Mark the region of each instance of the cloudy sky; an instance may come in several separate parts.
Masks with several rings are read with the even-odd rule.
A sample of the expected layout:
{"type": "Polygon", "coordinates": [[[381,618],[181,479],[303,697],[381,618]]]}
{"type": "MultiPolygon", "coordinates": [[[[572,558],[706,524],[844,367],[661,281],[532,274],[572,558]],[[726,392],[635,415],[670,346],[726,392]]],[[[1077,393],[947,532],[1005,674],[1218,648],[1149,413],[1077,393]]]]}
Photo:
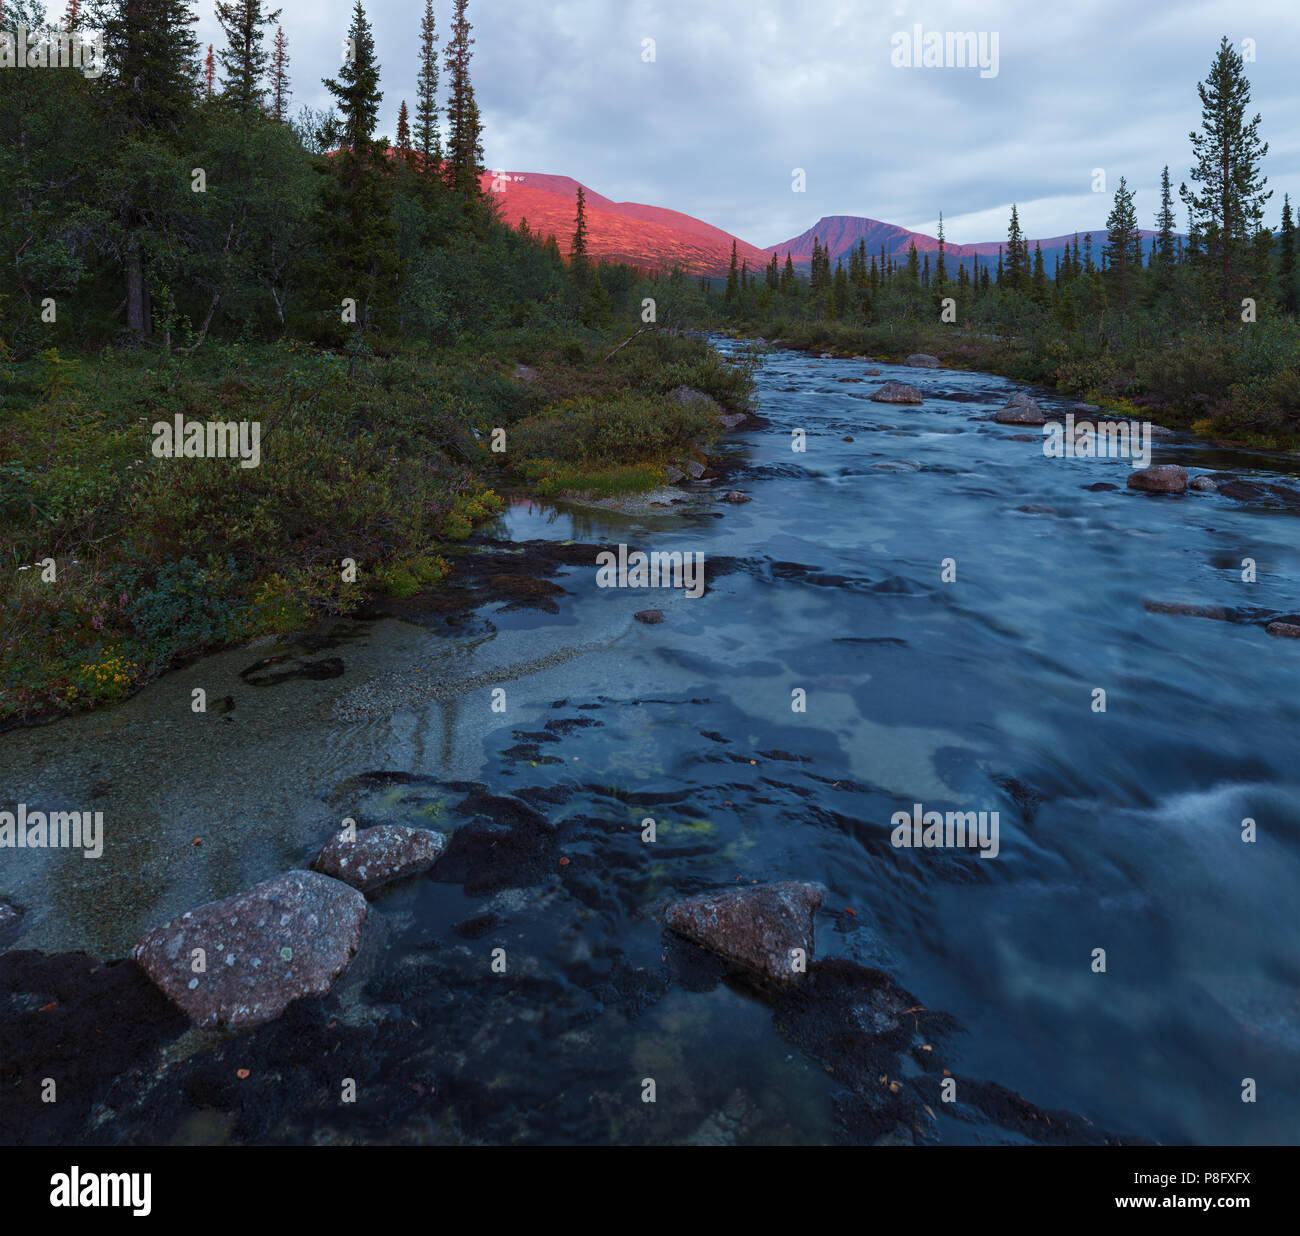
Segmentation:
{"type": "MultiPolygon", "coordinates": [[[[795,236],[827,214],[864,215],[933,234],[941,210],[949,240],[964,243],[1002,238],[1013,200],[1030,237],[1101,229],[1120,175],[1136,188],[1140,224],[1153,227],[1161,166],[1169,163],[1175,190],[1190,168],[1189,131],[1200,125],[1196,83],[1206,76],[1222,34],[1241,49],[1253,39],[1252,109],[1262,113],[1261,136],[1270,143],[1268,221],[1276,228],[1284,190],[1300,198],[1300,6],[1293,0],[1242,0],[1213,4],[1197,0],[964,3],[915,0],[470,0],[475,39],[473,78],[485,126],[488,167],[571,175],[609,198],[677,208],[763,246],[795,236]],[[894,33],[910,34],[918,23],[924,31],[997,34],[997,76],[962,67],[893,67],[894,33]],[[1095,168],[1105,170],[1107,193],[1093,192],[1095,168]],[[791,188],[796,167],[806,174],[806,192],[791,188]],[[653,38],[653,61],[642,49],[653,38]]],[[[327,103],[319,78],[336,70],[352,0],[279,0],[292,59],[294,105],[327,103]]],[[[383,72],[382,131],[392,135],[400,99],[414,100],[421,0],[370,0],[368,7],[383,72]]],[[[196,0],[204,45],[218,37],[209,0],[196,0]]],[[[434,0],[440,35],[450,25],[451,0],[434,0]]]]}

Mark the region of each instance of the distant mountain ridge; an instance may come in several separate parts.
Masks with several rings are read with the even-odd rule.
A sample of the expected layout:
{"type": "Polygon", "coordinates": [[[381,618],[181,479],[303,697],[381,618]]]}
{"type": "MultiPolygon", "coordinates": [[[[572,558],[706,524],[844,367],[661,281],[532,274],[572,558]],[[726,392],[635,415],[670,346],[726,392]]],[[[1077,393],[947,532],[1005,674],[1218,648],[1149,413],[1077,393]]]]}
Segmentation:
{"type": "MultiPolygon", "coordinates": [[[[765,253],[778,255],[783,263],[786,253],[790,254],[797,267],[811,262],[814,239],[829,249],[831,261],[846,260],[860,242],[865,241],[868,258],[879,256],[882,244],[887,258],[906,258],[910,245],[914,242],[919,255],[937,254],[939,243],[936,237],[866,217],[836,215],[823,217],[811,228],[790,240],[766,247],[765,253]]],[[[1006,240],[963,245],[945,241],[945,259],[960,261],[978,257],[996,259],[1000,248],[1005,250],[1006,240]]],[[[1050,272],[1057,257],[1073,244],[1075,233],[1047,238],[1028,238],[1031,257],[1036,244],[1041,247],[1045,265],[1050,272]]],[[[1099,261],[1101,248],[1109,238],[1105,227],[1092,232],[1094,260],[1099,261]]],[[[1139,229],[1145,251],[1150,250],[1150,243],[1156,232],[1149,229],[1139,229]]],[[[1080,230],[1078,237],[1082,251],[1086,230],[1080,230]]]]}
{"type": "MultiPolygon", "coordinates": [[[[613,201],[584,185],[589,253],[594,258],[623,262],[650,271],[680,266],[688,275],[726,276],[734,242],[738,262],[746,262],[751,273],[761,272],[776,253],[782,265],[788,252],[798,268],[810,264],[815,238],[829,249],[831,260],[846,259],[862,240],[869,256],[878,258],[883,244],[887,259],[904,259],[912,242],[920,255],[937,254],[938,240],[934,237],[867,217],[841,215],[825,216],[809,229],[785,242],[760,248],[702,220],[671,209],[638,203],[613,201]]],[[[567,256],[574,227],[579,182],[570,177],[543,173],[487,172],[481,179],[483,189],[497,202],[504,220],[516,228],[526,218],[531,230],[544,236],[554,234],[562,252],[567,256]]],[[[963,245],[945,242],[945,250],[950,267],[977,258],[995,261],[1006,240],[963,245]]],[[[1041,246],[1048,273],[1074,239],[1073,234],[1029,241],[1031,256],[1036,242],[1041,246]]],[[[1094,260],[1098,260],[1107,236],[1104,227],[1093,232],[1094,260]]],[[[1141,229],[1145,250],[1149,250],[1154,231],[1141,229]]],[[[1081,248],[1085,232],[1079,231],[1081,248]]]]}

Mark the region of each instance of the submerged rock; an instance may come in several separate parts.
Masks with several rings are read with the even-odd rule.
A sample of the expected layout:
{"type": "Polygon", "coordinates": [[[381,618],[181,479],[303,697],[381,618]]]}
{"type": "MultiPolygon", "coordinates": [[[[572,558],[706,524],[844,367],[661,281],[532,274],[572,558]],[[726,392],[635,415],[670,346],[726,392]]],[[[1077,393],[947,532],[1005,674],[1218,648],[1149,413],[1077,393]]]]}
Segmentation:
{"type": "Polygon", "coordinates": [[[358,830],[353,840],[346,840],[342,830],[335,834],[309,864],[313,870],[342,881],[365,893],[396,880],[428,870],[446,849],[446,838],[442,833],[431,830],[388,824],[358,830]]]}
{"type": "Polygon", "coordinates": [[[1127,479],[1127,487],[1147,492],[1181,493],[1187,489],[1187,474],[1185,469],[1178,465],[1164,464],[1131,471],[1127,479]]]}
{"type": "Polygon", "coordinates": [[[637,612],[633,615],[636,620],[649,625],[654,625],[664,622],[664,614],[659,610],[646,610],[637,612]]]}
{"type": "Polygon", "coordinates": [[[0,932],[16,923],[22,915],[17,908],[6,901],[0,900],[0,932]]]}
{"type": "Polygon", "coordinates": [[[254,1026],[276,1019],[294,999],[326,993],[357,952],[368,908],[364,895],[340,881],[313,871],[291,871],[229,898],[204,905],[148,932],[133,949],[133,957],[150,978],[197,1026],[254,1026]],[[197,974],[193,967],[201,956],[204,970],[197,974]]]}
{"type": "Polygon", "coordinates": [[[1271,635],[1288,638],[1300,638],[1300,625],[1283,621],[1273,621],[1266,626],[1266,631],[1271,635]]]}
{"type": "Polygon", "coordinates": [[[1192,478],[1188,484],[1188,489],[1203,492],[1218,492],[1218,484],[1208,476],[1202,475],[1192,478]]]}
{"type": "Polygon", "coordinates": [[[870,397],[873,401],[896,404],[920,404],[924,401],[921,392],[915,387],[894,381],[890,381],[878,388],[870,397]]]}
{"type": "Polygon", "coordinates": [[[786,984],[803,972],[814,951],[813,915],[824,899],[825,891],[820,885],[790,881],[766,885],[718,890],[677,901],[668,907],[664,921],[670,929],[738,964],[776,982],[786,984]]]}
{"type": "Polygon", "coordinates": [[[912,367],[935,368],[939,367],[940,363],[937,357],[927,354],[912,354],[907,357],[905,361],[906,365],[912,367]]]}
{"type": "Polygon", "coordinates": [[[738,491],[730,491],[723,495],[722,500],[732,504],[742,504],[752,501],[750,496],[738,491]]]}

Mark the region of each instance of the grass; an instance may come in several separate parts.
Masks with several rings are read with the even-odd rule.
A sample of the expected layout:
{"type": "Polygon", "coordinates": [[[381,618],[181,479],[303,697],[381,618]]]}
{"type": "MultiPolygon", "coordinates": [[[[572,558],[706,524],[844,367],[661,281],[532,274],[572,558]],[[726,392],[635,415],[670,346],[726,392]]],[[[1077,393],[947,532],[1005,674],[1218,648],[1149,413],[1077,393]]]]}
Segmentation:
{"type": "Polygon", "coordinates": [[[454,546],[505,506],[498,489],[554,497],[582,491],[602,496],[647,490],[664,481],[666,461],[698,455],[719,433],[717,408],[703,401],[682,403],[671,391],[689,385],[728,407],[746,407],[753,379],[692,338],[649,333],[606,359],[623,336],[545,328],[513,331],[443,352],[406,352],[354,361],[298,342],[270,345],[215,344],[182,361],[147,350],[113,350],[69,360],[53,351],[22,365],[0,360],[0,527],[0,725],[116,701],[180,661],[198,653],[300,628],[324,615],[348,613],[374,591],[407,598],[454,575],[454,546]],[[260,466],[243,469],[237,459],[156,458],[152,426],[180,414],[189,421],[255,422],[261,426],[260,466]],[[492,450],[495,431],[503,431],[505,451],[492,450]]]}

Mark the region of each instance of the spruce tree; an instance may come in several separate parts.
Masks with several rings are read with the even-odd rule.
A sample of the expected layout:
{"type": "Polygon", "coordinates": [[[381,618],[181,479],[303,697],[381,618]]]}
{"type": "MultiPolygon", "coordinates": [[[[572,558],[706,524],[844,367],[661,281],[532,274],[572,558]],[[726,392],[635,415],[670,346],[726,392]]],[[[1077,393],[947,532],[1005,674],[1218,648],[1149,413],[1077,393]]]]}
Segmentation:
{"type": "Polygon", "coordinates": [[[467,201],[478,202],[482,193],[480,177],[484,170],[480,119],[469,70],[474,41],[470,36],[472,28],[466,13],[468,0],[454,0],[455,5],[450,38],[445,49],[445,66],[449,79],[447,160],[447,182],[449,187],[467,201]]]}
{"type": "Polygon", "coordinates": [[[341,116],[340,135],[343,143],[358,160],[367,161],[373,153],[372,144],[382,93],[379,89],[380,75],[371,28],[360,0],[355,0],[351,26],[348,32],[348,45],[352,53],[341,67],[338,79],[322,79],[323,83],[333,96],[341,116]]]}
{"type": "Polygon", "coordinates": [[[727,305],[733,304],[739,295],[739,275],[737,249],[737,242],[733,239],[728,277],[725,290],[724,300],[727,305]]]}
{"type": "Polygon", "coordinates": [[[403,160],[407,160],[411,153],[411,134],[407,104],[404,98],[400,103],[395,134],[395,146],[403,160]]]}
{"type": "Polygon", "coordinates": [[[439,78],[438,41],[432,0],[425,0],[425,10],[420,29],[419,65],[414,130],[414,148],[421,154],[420,171],[436,176],[441,176],[442,146],[437,97],[439,78]]]}
{"type": "Polygon", "coordinates": [[[1125,314],[1133,294],[1135,284],[1134,263],[1134,240],[1139,240],[1132,193],[1127,189],[1126,178],[1121,177],[1113,198],[1113,206],[1106,222],[1107,236],[1104,252],[1108,269],[1108,280],[1120,313],[1125,314]]]}
{"type": "Polygon", "coordinates": [[[107,9],[103,25],[105,52],[110,68],[101,81],[118,118],[131,137],[139,137],[151,131],[174,138],[196,100],[195,71],[200,50],[192,27],[198,20],[187,0],[118,0],[107,9]]]}
{"type": "Polygon", "coordinates": [[[1202,262],[1217,309],[1227,319],[1238,317],[1241,299],[1250,291],[1254,249],[1266,202],[1271,196],[1259,166],[1269,145],[1259,142],[1259,113],[1248,122],[1244,119],[1251,95],[1242,57],[1224,36],[1206,81],[1197,84],[1202,106],[1202,132],[1189,134],[1196,162],[1189,177],[1198,190],[1182,183],[1179,194],[1187,207],[1192,229],[1198,236],[1202,262]]]}
{"type": "Polygon", "coordinates": [[[580,287],[585,286],[587,281],[589,261],[588,256],[588,232],[585,211],[585,191],[583,186],[579,184],[576,199],[575,230],[571,238],[570,251],[570,269],[575,283],[580,287]]]}
{"type": "Polygon", "coordinates": [[[794,290],[796,280],[796,276],[791,253],[788,251],[785,265],[782,272],[781,285],[781,292],[788,293],[794,290]]]}
{"type": "Polygon", "coordinates": [[[281,27],[277,27],[271,58],[271,64],[269,80],[270,112],[273,119],[282,124],[288,120],[288,104],[292,93],[288,71],[290,59],[287,48],[287,39],[281,27]]]}
{"type": "Polygon", "coordinates": [[[1300,309],[1300,290],[1297,286],[1296,271],[1296,229],[1288,194],[1284,194],[1280,236],[1280,254],[1278,278],[1280,285],[1280,303],[1286,313],[1293,315],[1300,309]]]}
{"type": "Polygon", "coordinates": [[[223,99],[242,115],[249,116],[261,111],[264,92],[262,81],[267,71],[269,57],[263,47],[264,27],[272,26],[278,20],[281,10],[263,13],[262,0],[216,0],[215,14],[227,40],[227,46],[217,55],[222,71],[223,99]]]}
{"type": "MultiPolygon", "coordinates": [[[[1011,290],[1018,294],[1024,294],[1029,288],[1029,272],[1027,243],[1019,223],[1017,206],[1013,204],[1009,223],[1005,275],[1007,283],[1011,290]]],[[[998,282],[1003,282],[1001,273],[998,282]]]]}
{"type": "Polygon", "coordinates": [[[1031,294],[1034,301],[1041,307],[1046,307],[1050,298],[1047,283],[1043,258],[1040,244],[1036,241],[1032,272],[1032,287],[1031,294]]]}
{"type": "Polygon", "coordinates": [[[322,192],[322,225],[320,279],[333,316],[341,302],[352,301],[354,309],[351,322],[357,346],[365,332],[376,329],[395,305],[400,270],[392,208],[392,188],[386,152],[374,133],[382,94],[378,88],[380,74],[372,31],[360,0],[356,0],[348,36],[352,55],[341,68],[338,79],[322,79],[340,112],[340,130],[343,144],[324,169],[327,176],[322,192]]]}

